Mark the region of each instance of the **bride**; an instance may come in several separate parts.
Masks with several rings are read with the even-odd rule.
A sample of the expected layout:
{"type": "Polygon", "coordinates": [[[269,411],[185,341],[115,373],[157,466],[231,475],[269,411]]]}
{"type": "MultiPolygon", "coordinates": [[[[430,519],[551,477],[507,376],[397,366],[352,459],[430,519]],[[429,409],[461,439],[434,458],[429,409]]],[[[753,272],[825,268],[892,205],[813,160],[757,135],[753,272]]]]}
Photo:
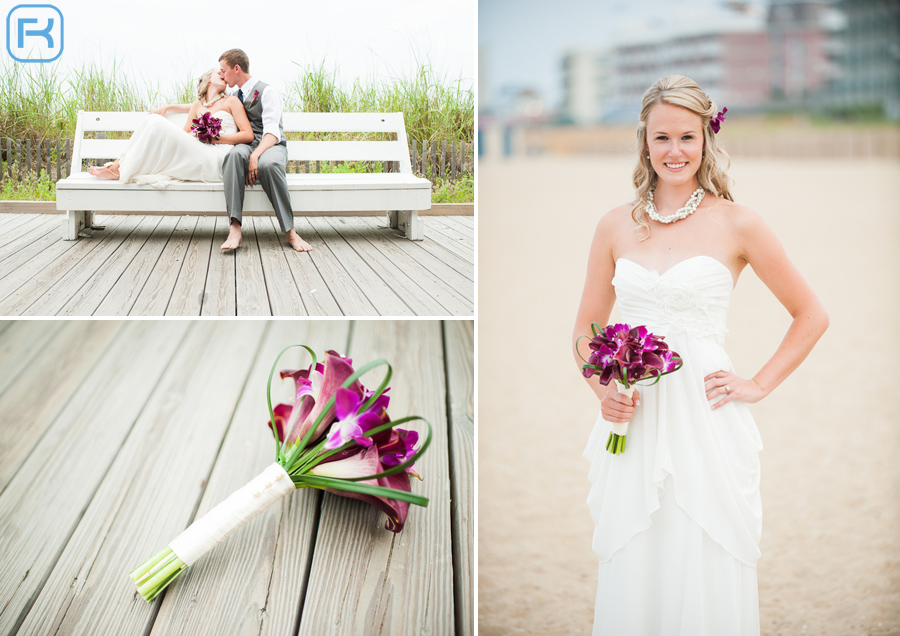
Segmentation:
{"type": "Polygon", "coordinates": [[[225,157],[234,144],[253,142],[254,135],[243,106],[237,97],[225,95],[226,85],[214,68],[199,77],[197,91],[198,99],[192,104],[183,131],[160,114],[150,114],[141,123],[132,135],[125,153],[120,159],[101,167],[89,167],[89,173],[97,177],[125,182],[158,184],[162,185],[171,180],[222,182],[222,167],[225,157]],[[191,130],[192,122],[207,112],[213,117],[221,120],[221,129],[219,137],[207,143],[200,141],[191,130]]]}
{"type": "Polygon", "coordinates": [[[615,208],[599,219],[589,256],[586,280],[574,330],[576,359],[580,365],[591,353],[578,336],[591,333],[592,321],[605,326],[618,299],[623,321],[666,337],[666,343],[683,357],[683,368],[628,398],[593,378],[587,382],[600,400],[600,413],[584,455],[591,461],[589,506],[596,525],[592,548],[601,557],[593,634],[754,635],[760,634],[756,571],[761,525],[759,434],[747,406],[767,396],[802,362],[829,324],[826,312],[805,279],[788,257],[773,232],[755,212],[733,202],[725,169],[729,160],[716,141],[724,116],[695,82],[681,75],[659,79],[644,95],[638,126],[639,159],[634,173],[635,201],[615,208]],[[751,379],[737,376],[722,346],[730,294],[744,267],[749,265],[794,319],[777,351],[751,379]],[[630,421],[625,452],[617,456],[604,449],[612,424],[630,421]]]}

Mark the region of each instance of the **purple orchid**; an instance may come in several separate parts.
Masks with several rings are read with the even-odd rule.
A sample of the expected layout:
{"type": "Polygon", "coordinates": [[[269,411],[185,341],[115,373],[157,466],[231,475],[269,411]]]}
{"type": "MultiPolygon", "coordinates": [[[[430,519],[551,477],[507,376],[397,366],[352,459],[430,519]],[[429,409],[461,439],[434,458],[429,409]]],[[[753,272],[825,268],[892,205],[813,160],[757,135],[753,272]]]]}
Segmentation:
{"type": "Polygon", "coordinates": [[[589,345],[592,352],[587,364],[583,366],[583,375],[588,378],[597,375],[601,384],[608,385],[611,380],[616,380],[627,386],[644,379],[658,378],[679,368],[681,364],[681,357],[676,353],[669,350],[668,344],[664,342],[664,337],[654,335],[644,326],[631,327],[621,323],[608,326],[602,329],[594,328],[595,334],[589,345]]]}
{"type": "Polygon", "coordinates": [[[198,140],[204,143],[209,143],[220,138],[221,128],[221,119],[214,117],[207,111],[197,118],[192,120],[192,124],[191,131],[194,133],[198,140]]]}
{"type": "Polygon", "coordinates": [[[721,125],[726,120],[727,107],[724,107],[723,110],[718,113],[710,119],[710,125],[716,135],[720,131],[721,125]]]}
{"type": "Polygon", "coordinates": [[[345,388],[338,388],[336,395],[336,409],[337,421],[333,424],[325,445],[325,450],[334,450],[352,440],[358,444],[367,447],[373,444],[372,438],[362,434],[383,423],[384,419],[380,413],[384,413],[389,401],[389,397],[385,395],[379,396],[364,412],[358,412],[364,402],[364,398],[345,388]]]}

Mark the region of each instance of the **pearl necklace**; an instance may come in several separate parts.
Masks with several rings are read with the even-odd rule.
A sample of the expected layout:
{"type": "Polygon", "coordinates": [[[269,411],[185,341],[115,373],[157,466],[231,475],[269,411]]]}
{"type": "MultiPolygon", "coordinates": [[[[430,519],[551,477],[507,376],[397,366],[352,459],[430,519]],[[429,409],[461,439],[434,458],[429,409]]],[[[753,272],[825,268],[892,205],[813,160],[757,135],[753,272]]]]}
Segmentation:
{"type": "Polygon", "coordinates": [[[647,202],[644,208],[648,215],[651,219],[661,223],[672,223],[685,218],[694,212],[700,204],[706,194],[704,188],[698,188],[691,196],[687,203],[674,214],[667,216],[662,216],[658,214],[653,199],[653,190],[649,191],[647,197],[647,202]]]}
{"type": "Polygon", "coordinates": [[[205,108],[209,108],[211,105],[224,98],[226,94],[222,93],[219,93],[217,97],[210,101],[202,104],[205,108]]]}

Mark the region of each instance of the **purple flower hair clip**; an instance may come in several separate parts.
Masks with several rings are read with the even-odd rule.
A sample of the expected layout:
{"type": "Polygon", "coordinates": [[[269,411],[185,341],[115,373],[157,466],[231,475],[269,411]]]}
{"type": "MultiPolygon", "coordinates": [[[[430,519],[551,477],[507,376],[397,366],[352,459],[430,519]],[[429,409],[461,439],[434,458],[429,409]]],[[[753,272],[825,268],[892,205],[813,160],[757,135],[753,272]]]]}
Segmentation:
{"type": "Polygon", "coordinates": [[[726,120],[727,107],[724,107],[723,110],[710,119],[710,125],[716,134],[720,131],[721,125],[726,120]]]}

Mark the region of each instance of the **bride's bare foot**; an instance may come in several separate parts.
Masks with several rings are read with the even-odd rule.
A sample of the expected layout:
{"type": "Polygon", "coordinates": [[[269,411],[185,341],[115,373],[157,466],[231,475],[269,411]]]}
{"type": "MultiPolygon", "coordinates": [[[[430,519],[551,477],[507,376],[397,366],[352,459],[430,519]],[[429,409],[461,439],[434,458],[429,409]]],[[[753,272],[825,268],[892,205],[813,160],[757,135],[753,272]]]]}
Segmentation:
{"type": "Polygon", "coordinates": [[[241,224],[234,220],[231,221],[229,234],[225,242],[221,246],[221,251],[232,251],[237,249],[242,243],[242,237],[241,224]]]}
{"type": "Polygon", "coordinates": [[[292,229],[285,233],[288,241],[294,250],[301,252],[311,251],[313,248],[297,234],[296,230],[292,228],[292,229]]]}
{"type": "Polygon", "coordinates": [[[109,163],[103,166],[92,166],[88,167],[88,172],[95,177],[113,180],[119,180],[120,177],[119,172],[119,161],[114,161],[116,162],[109,163]]]}

